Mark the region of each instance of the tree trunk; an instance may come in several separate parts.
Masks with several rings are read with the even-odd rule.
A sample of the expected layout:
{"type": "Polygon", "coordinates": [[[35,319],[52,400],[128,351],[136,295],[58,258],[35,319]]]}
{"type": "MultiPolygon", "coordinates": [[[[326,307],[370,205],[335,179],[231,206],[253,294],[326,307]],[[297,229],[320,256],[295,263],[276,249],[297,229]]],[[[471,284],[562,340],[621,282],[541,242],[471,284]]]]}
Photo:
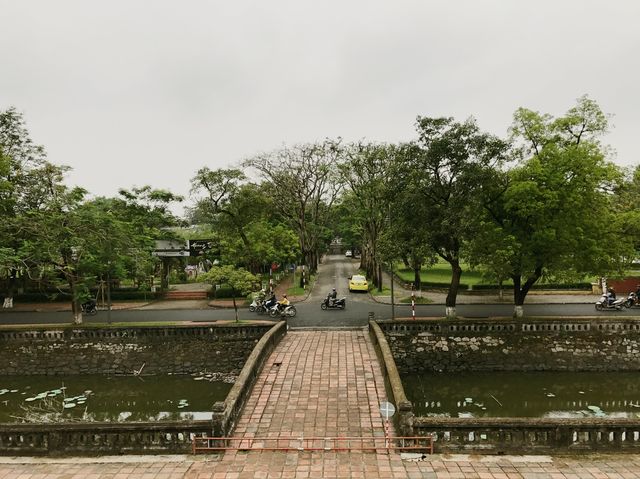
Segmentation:
{"type": "Polygon", "coordinates": [[[420,290],[421,288],[421,269],[419,265],[418,267],[414,267],[414,286],[415,290],[420,290]]]}
{"type": "Polygon", "coordinates": [[[164,292],[168,290],[169,286],[169,258],[165,257],[162,258],[161,281],[161,292],[164,292]]]}
{"type": "Polygon", "coordinates": [[[455,309],[457,296],[459,288],[460,281],[462,270],[457,259],[448,259],[452,269],[452,277],[447,297],[446,298],[446,306],[455,309]]]}
{"type": "Polygon", "coordinates": [[[75,281],[72,279],[67,279],[71,290],[72,295],[71,306],[72,306],[73,324],[79,325],[83,323],[83,317],[81,305],[78,296],[77,287],[75,281]]]}
{"type": "Polygon", "coordinates": [[[527,278],[523,285],[522,282],[522,278],[519,274],[511,276],[514,286],[514,318],[520,318],[524,316],[523,307],[526,296],[533,285],[542,275],[542,267],[538,266],[534,271],[532,275],[527,278]]]}
{"type": "Polygon", "coordinates": [[[233,303],[235,314],[235,322],[237,323],[239,322],[239,318],[237,305],[236,302],[236,296],[235,291],[232,287],[232,295],[233,303]]]}
{"type": "Polygon", "coordinates": [[[3,308],[8,309],[13,308],[13,300],[16,293],[17,287],[17,269],[12,269],[9,276],[8,282],[7,295],[4,299],[3,308]]]}

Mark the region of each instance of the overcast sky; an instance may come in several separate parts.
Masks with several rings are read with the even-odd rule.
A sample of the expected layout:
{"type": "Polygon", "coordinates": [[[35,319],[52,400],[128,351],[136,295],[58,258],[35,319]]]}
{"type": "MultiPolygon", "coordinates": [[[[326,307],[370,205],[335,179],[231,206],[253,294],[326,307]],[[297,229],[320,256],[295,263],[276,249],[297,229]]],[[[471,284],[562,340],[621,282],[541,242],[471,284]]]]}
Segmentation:
{"type": "Polygon", "coordinates": [[[81,185],[96,195],[115,195],[118,188],[149,185],[187,195],[190,179],[200,167],[228,167],[251,155],[288,145],[340,136],[345,139],[395,142],[413,139],[415,116],[452,116],[460,120],[474,115],[482,129],[504,136],[516,108],[522,107],[561,116],[584,93],[598,102],[604,111],[613,115],[613,130],[604,140],[618,152],[615,161],[623,166],[639,164],[636,146],[640,123],[640,2],[631,0],[445,0],[200,1],[130,0],[0,0],[0,110],[13,106],[23,113],[34,141],[45,146],[50,162],[72,166],[67,183],[81,185]]]}

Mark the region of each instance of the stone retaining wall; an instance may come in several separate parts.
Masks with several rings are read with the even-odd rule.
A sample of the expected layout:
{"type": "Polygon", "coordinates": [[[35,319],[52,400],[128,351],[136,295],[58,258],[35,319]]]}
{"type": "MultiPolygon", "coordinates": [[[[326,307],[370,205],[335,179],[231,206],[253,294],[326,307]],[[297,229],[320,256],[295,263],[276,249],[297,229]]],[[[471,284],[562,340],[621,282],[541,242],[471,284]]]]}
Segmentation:
{"type": "Polygon", "coordinates": [[[247,358],[261,337],[270,329],[273,325],[245,326],[181,326],[98,329],[56,329],[52,328],[4,330],[0,332],[0,375],[61,375],[94,374],[129,375],[142,369],[142,374],[186,374],[208,372],[239,374],[247,358]]]}
{"type": "MultiPolygon", "coordinates": [[[[384,333],[399,370],[404,373],[427,371],[521,371],[528,370],[609,371],[640,370],[640,319],[615,317],[592,319],[522,319],[383,321],[378,323],[384,333]]],[[[625,452],[638,453],[640,449],[640,423],[639,419],[613,418],[554,419],[546,418],[475,418],[413,417],[410,433],[416,436],[431,436],[434,440],[434,450],[438,453],[533,454],[591,452],[625,452]]]]}
{"type": "Polygon", "coordinates": [[[640,319],[618,318],[608,319],[547,319],[427,320],[385,321],[379,323],[387,339],[400,373],[410,373],[428,371],[518,371],[542,370],[565,371],[620,371],[640,369],[640,319]]]}

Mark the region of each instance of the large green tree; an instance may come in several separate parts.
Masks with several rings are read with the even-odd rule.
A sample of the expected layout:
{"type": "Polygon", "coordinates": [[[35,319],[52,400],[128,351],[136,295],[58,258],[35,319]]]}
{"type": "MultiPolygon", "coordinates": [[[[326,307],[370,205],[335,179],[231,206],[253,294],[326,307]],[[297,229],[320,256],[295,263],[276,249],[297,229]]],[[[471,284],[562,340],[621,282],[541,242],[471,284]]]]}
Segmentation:
{"type": "Polygon", "coordinates": [[[164,258],[160,260],[151,256],[156,240],[174,240],[179,238],[173,229],[184,224],[171,210],[172,206],[183,201],[183,197],[163,189],[156,189],[147,185],[129,189],[121,188],[117,197],[98,199],[104,204],[104,208],[112,213],[129,226],[131,236],[128,254],[124,255],[121,262],[124,275],[139,284],[148,279],[149,275],[155,274],[160,276],[162,290],[166,290],[168,285],[169,264],[177,258],[164,258]]]}
{"type": "Polygon", "coordinates": [[[382,265],[385,258],[380,248],[380,239],[385,230],[389,230],[390,218],[390,189],[392,188],[390,163],[395,153],[395,147],[391,145],[361,143],[350,145],[344,149],[346,160],[340,167],[341,176],[351,194],[348,200],[355,206],[352,210],[351,222],[358,225],[362,235],[361,256],[361,266],[377,286],[382,290],[382,265]]]}
{"type": "Polygon", "coordinates": [[[13,307],[13,300],[18,284],[18,275],[26,276],[35,265],[21,258],[18,252],[25,238],[25,233],[19,226],[20,217],[32,211],[41,211],[54,198],[59,194],[62,188],[62,178],[68,167],[54,165],[46,161],[45,148],[33,142],[28,131],[22,114],[13,108],[0,112],[0,215],[3,219],[0,223],[0,279],[6,279],[4,307],[13,307]]]}
{"type": "Polygon", "coordinates": [[[613,203],[615,209],[617,213],[617,223],[616,228],[633,246],[633,257],[627,259],[634,262],[640,255],[640,166],[636,166],[633,170],[627,173],[615,192],[613,203]]]}
{"type": "Polygon", "coordinates": [[[242,265],[254,273],[262,271],[273,263],[286,264],[295,261],[299,255],[295,234],[272,210],[272,200],[269,194],[270,189],[264,185],[248,182],[244,173],[237,169],[225,169],[211,170],[205,167],[199,170],[192,180],[192,192],[196,197],[196,205],[189,211],[193,220],[203,221],[215,229],[220,246],[222,262],[227,264],[242,265]]]}
{"type": "Polygon", "coordinates": [[[483,207],[481,190],[493,182],[496,170],[505,157],[508,145],[499,138],[481,131],[473,119],[460,123],[450,118],[432,118],[418,117],[417,124],[418,140],[411,145],[406,145],[395,166],[398,190],[401,194],[400,202],[405,204],[397,212],[404,215],[403,222],[418,221],[428,227],[428,231],[422,231],[430,249],[451,265],[452,276],[446,301],[446,316],[456,317],[455,307],[462,272],[461,257],[465,243],[476,236],[483,207]]]}
{"type": "Polygon", "coordinates": [[[19,256],[30,263],[38,265],[40,272],[39,279],[45,281],[58,287],[60,294],[69,296],[71,304],[74,323],[81,324],[83,319],[80,304],[89,297],[88,291],[95,283],[101,272],[108,272],[115,266],[118,256],[123,254],[130,245],[130,227],[115,215],[103,208],[101,203],[84,202],[85,191],[79,188],[62,191],[44,208],[27,212],[19,218],[19,227],[24,233],[24,240],[18,251],[19,256]]]}
{"type": "MultiPolygon", "coordinates": [[[[624,266],[624,259],[629,257],[629,242],[617,229],[618,222],[612,207],[612,192],[620,178],[619,170],[607,160],[599,139],[607,130],[607,119],[595,102],[583,96],[563,117],[558,119],[522,108],[515,112],[512,130],[513,140],[522,159],[520,163],[503,176],[503,186],[494,190],[493,198],[486,203],[492,220],[487,233],[477,235],[478,240],[493,240],[490,248],[501,247],[500,262],[508,258],[509,273],[514,285],[514,316],[522,316],[525,298],[533,285],[544,276],[599,274],[621,270],[624,266]]],[[[492,254],[486,250],[485,259],[492,254]]]]}

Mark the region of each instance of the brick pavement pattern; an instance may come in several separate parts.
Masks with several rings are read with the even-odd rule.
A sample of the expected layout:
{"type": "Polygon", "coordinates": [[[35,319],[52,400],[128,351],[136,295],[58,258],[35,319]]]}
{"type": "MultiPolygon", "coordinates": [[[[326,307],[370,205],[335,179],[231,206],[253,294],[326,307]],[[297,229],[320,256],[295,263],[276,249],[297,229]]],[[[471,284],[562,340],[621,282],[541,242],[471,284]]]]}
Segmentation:
{"type": "MultiPolygon", "coordinates": [[[[0,479],[174,479],[330,478],[525,479],[621,479],[640,478],[640,455],[608,455],[573,457],[524,456],[463,456],[437,455],[404,460],[400,454],[379,452],[297,452],[238,451],[217,455],[200,456],[118,457],[53,459],[45,458],[0,458],[0,479]]],[[[384,429],[378,403],[386,398],[383,377],[371,342],[366,331],[322,331],[308,332],[290,331],[267,361],[237,426],[236,434],[247,437],[266,436],[293,436],[384,435],[384,429]]]]}
{"type": "Polygon", "coordinates": [[[380,403],[387,400],[382,372],[378,363],[374,347],[366,331],[315,331],[311,332],[289,331],[268,359],[238,422],[234,435],[246,437],[255,436],[309,437],[362,436],[384,436],[384,425],[380,412],[380,403]]]}

